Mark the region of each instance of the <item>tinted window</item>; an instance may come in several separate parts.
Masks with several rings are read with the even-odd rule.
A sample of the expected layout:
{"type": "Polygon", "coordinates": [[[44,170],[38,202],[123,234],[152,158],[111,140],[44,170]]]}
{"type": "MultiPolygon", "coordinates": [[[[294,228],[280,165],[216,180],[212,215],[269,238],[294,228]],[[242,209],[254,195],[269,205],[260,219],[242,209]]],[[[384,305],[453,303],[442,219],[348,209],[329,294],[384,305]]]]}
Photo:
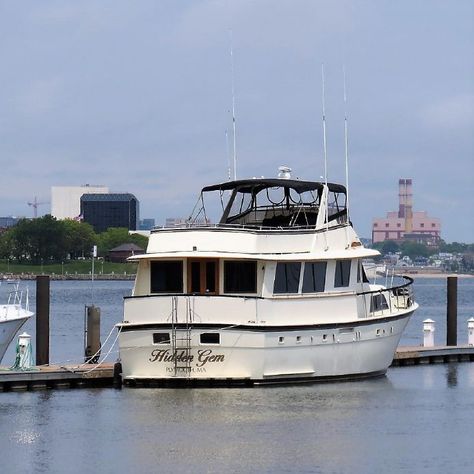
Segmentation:
{"type": "Polygon", "coordinates": [[[336,260],[336,265],[335,278],[334,287],[345,287],[349,286],[350,274],[351,264],[351,260],[336,260]]]}
{"type": "Polygon", "coordinates": [[[182,261],[155,261],[151,263],[150,271],[151,273],[151,293],[183,293],[183,265],[182,261]]]}
{"type": "Polygon", "coordinates": [[[202,333],[200,336],[200,343],[203,344],[220,344],[220,334],[218,333],[202,333]]]}
{"type": "Polygon", "coordinates": [[[384,295],[382,294],[375,294],[377,295],[372,295],[370,309],[371,312],[379,311],[390,308],[388,306],[388,305],[387,301],[384,295]]]}
{"type": "Polygon", "coordinates": [[[224,261],[224,293],[256,293],[257,267],[257,261],[224,261]]]}
{"type": "Polygon", "coordinates": [[[169,333],[153,333],[153,343],[156,344],[169,344],[170,342],[170,337],[169,333]]]}
{"type": "Polygon", "coordinates": [[[274,286],[274,293],[297,293],[298,291],[300,272],[301,266],[301,262],[292,262],[284,263],[280,262],[282,263],[277,263],[274,286]]]}
{"type": "Polygon", "coordinates": [[[190,291],[193,293],[199,293],[200,291],[200,262],[191,262],[191,287],[190,291]]]}
{"type": "Polygon", "coordinates": [[[369,280],[366,274],[365,269],[362,263],[361,262],[362,276],[362,281],[365,283],[369,283],[369,280]]]}
{"type": "Polygon", "coordinates": [[[302,293],[324,292],[325,286],[325,282],[327,262],[305,262],[302,293]]]}

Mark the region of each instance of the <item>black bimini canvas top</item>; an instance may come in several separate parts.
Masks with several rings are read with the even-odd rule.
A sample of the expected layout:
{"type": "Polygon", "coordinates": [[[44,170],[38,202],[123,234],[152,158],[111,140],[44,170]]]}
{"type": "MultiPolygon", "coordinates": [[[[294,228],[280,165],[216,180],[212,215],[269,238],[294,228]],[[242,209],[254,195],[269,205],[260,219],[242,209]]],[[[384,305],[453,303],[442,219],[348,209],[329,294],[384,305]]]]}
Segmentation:
{"type": "MultiPolygon", "coordinates": [[[[272,188],[276,187],[293,189],[299,194],[310,191],[323,189],[325,183],[287,179],[269,178],[259,178],[257,179],[250,179],[231,181],[219,184],[207,186],[202,189],[202,192],[215,191],[237,190],[242,193],[252,193],[267,188],[272,188]]],[[[342,185],[331,183],[327,183],[330,191],[338,193],[346,193],[346,188],[342,185]]]]}

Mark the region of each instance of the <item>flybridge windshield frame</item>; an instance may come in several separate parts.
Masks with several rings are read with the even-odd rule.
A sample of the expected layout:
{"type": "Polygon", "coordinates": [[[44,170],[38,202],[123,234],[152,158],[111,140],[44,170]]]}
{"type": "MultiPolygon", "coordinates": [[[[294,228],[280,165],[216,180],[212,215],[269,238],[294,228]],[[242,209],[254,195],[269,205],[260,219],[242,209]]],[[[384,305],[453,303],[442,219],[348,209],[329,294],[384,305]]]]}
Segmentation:
{"type": "MultiPolygon", "coordinates": [[[[190,226],[200,225],[200,219],[209,222],[204,197],[215,191],[219,192],[222,214],[218,226],[232,226],[258,228],[315,228],[325,183],[296,180],[278,179],[252,179],[227,182],[203,188],[198,201],[188,222],[190,226]]],[[[329,222],[336,220],[338,224],[347,222],[347,199],[345,186],[328,182],[328,216],[329,222]]]]}

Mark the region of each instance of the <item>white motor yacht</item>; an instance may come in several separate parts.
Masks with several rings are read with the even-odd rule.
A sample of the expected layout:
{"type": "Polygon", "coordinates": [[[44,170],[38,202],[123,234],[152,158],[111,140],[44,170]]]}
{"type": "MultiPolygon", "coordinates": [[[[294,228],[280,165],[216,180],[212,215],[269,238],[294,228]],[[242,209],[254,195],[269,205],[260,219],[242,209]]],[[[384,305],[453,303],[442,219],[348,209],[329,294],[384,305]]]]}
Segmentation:
{"type": "Polygon", "coordinates": [[[412,278],[401,277],[389,287],[370,284],[365,274],[362,260],[380,254],[362,245],[348,217],[346,189],[343,185],[292,179],[287,171],[278,178],[235,180],[203,188],[192,216],[185,225],[171,228],[156,228],[151,233],[146,254],[130,257],[139,264],[132,295],[124,300],[124,321],[118,325],[123,382],[129,385],[162,385],[255,384],[364,378],[384,374],[391,363],[403,330],[417,306],[412,295],[412,278]],[[222,212],[217,224],[210,224],[208,202],[214,195],[222,212]]]}

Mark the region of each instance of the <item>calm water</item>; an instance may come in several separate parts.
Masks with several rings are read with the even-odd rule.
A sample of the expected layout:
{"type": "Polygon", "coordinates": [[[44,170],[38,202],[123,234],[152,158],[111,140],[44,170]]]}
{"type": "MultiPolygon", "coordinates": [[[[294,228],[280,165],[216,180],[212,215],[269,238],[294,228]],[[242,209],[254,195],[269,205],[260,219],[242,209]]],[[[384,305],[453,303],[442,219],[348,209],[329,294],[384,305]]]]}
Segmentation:
{"type": "MultiPolygon", "coordinates": [[[[472,472],[474,464],[472,441],[474,433],[474,363],[395,368],[389,369],[387,376],[370,381],[245,389],[197,389],[185,390],[163,389],[93,389],[16,393],[0,393],[0,445],[2,449],[0,472],[73,472],[257,472],[386,473],[395,472],[418,473],[472,472]]],[[[81,357],[84,305],[91,302],[90,282],[51,282],[51,362],[77,361],[81,357]]],[[[421,279],[416,282],[416,295],[421,308],[410,323],[402,340],[403,344],[419,345],[422,338],[422,320],[430,317],[438,322],[437,342],[443,343],[446,300],[445,279],[421,279]]],[[[122,315],[121,298],[131,291],[131,282],[95,282],[93,300],[102,310],[103,340],[122,315]]],[[[467,341],[466,320],[474,314],[474,280],[460,280],[458,289],[459,343],[467,341]]],[[[2,363],[7,364],[14,360],[11,348],[2,363]]],[[[24,329],[34,335],[34,324],[30,321],[24,329]]]]}

